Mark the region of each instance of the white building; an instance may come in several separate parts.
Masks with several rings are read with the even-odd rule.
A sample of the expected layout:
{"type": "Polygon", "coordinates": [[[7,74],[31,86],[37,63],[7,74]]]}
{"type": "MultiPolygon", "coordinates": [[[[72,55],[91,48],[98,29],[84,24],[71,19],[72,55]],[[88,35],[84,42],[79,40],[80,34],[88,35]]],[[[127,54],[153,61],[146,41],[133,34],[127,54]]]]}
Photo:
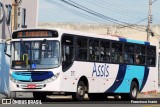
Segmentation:
{"type": "Polygon", "coordinates": [[[9,75],[8,77],[9,65],[10,61],[9,57],[4,54],[4,43],[7,39],[11,38],[12,31],[21,28],[32,27],[36,27],[37,25],[38,5],[38,0],[0,0],[0,93],[7,94],[8,94],[9,90],[8,89],[8,81],[9,75]]]}

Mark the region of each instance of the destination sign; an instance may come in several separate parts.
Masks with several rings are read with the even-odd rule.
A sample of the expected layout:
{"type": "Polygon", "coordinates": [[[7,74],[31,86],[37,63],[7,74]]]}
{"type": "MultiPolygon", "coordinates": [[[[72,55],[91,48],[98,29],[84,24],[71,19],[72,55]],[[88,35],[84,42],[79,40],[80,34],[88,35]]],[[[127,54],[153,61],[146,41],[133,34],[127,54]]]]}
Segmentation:
{"type": "Polygon", "coordinates": [[[21,30],[23,31],[14,32],[12,36],[12,38],[36,38],[51,37],[58,37],[58,33],[56,31],[46,30],[21,30]]]}

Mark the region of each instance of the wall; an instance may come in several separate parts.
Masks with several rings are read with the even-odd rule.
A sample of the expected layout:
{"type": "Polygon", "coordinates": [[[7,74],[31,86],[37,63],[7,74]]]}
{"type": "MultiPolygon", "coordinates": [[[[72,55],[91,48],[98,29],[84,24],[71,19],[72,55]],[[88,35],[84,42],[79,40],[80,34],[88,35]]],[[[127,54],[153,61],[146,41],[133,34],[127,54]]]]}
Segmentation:
{"type": "MultiPolygon", "coordinates": [[[[2,3],[2,8],[0,8],[0,93],[2,93],[6,95],[9,94],[8,82],[9,78],[9,71],[10,61],[10,57],[6,56],[4,53],[4,49],[5,45],[4,44],[7,39],[11,38],[12,33],[14,29],[13,28],[12,26],[15,24],[13,19],[14,17],[12,16],[14,16],[12,12],[13,12],[14,6],[12,5],[14,0],[0,0],[1,5],[2,3]],[[12,8],[12,9],[10,13],[10,20],[7,21],[7,18],[9,18],[8,11],[7,12],[8,8],[5,6],[8,5],[10,9],[11,6],[12,8]],[[3,17],[3,18],[1,17],[2,15],[3,17]]],[[[22,9],[25,8],[26,10],[26,15],[25,20],[26,18],[25,24],[26,26],[24,27],[35,27],[37,26],[37,22],[38,0],[22,0],[22,3],[20,3],[17,9],[17,14],[14,15],[17,17],[17,24],[15,25],[17,29],[21,29],[22,28],[22,24],[23,14],[22,9]]],[[[7,51],[10,52],[10,50],[7,51]]]]}
{"type": "MultiPolygon", "coordinates": [[[[26,23],[27,27],[30,27],[28,28],[32,27],[36,27],[37,25],[38,20],[37,22],[38,18],[38,0],[23,0],[22,4],[19,6],[21,9],[22,11],[22,8],[26,8],[26,23]]],[[[21,19],[18,20],[21,22],[21,19]]]]}

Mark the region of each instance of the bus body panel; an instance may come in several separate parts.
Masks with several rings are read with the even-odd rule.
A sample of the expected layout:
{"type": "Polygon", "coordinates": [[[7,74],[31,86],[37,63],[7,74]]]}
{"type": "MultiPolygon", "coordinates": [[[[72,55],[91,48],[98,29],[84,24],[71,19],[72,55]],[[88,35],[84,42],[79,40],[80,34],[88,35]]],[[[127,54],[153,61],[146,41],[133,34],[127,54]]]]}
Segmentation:
{"type": "Polygon", "coordinates": [[[141,92],[153,91],[157,91],[158,87],[158,69],[155,67],[149,67],[149,71],[147,76],[147,73],[145,77],[146,85],[145,83],[143,90],[142,88],[141,92]]]}

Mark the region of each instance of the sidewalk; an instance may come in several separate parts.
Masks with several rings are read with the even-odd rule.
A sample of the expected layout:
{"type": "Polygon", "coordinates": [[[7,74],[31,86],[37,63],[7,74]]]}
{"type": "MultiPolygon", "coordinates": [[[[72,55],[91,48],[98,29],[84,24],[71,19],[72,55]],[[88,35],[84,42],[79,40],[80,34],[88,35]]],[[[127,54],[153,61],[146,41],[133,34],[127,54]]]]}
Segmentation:
{"type": "Polygon", "coordinates": [[[156,93],[144,94],[140,93],[139,95],[138,93],[138,98],[160,98],[160,94],[156,93]]]}
{"type": "Polygon", "coordinates": [[[6,98],[6,96],[2,94],[0,94],[0,100],[4,98],[6,98]]]}

